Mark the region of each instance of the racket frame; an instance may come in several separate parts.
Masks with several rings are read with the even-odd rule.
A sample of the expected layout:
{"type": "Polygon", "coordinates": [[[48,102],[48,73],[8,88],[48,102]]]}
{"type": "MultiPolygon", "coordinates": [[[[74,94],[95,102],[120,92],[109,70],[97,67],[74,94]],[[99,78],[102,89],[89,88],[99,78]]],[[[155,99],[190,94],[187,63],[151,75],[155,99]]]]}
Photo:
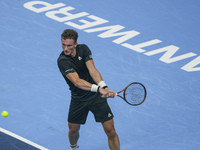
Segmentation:
{"type": "Polygon", "coordinates": [[[124,100],[124,101],[130,105],[135,106],[137,106],[141,104],[145,101],[147,93],[146,90],[145,86],[139,82],[133,82],[128,85],[122,90],[116,93],[116,95],[124,100]],[[137,104],[133,104],[129,103],[126,99],[126,94],[125,96],[126,90],[130,85],[132,85],[133,84],[139,84],[143,87],[144,91],[144,96],[143,100],[139,103],[137,104]],[[122,93],[123,91],[123,96],[119,95],[119,93],[122,93]]]}

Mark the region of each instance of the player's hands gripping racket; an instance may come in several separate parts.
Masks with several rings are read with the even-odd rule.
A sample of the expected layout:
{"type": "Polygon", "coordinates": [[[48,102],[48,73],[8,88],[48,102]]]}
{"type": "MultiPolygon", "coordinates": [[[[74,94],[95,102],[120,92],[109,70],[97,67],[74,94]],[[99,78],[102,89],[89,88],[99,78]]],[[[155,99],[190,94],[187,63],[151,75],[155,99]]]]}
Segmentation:
{"type": "MultiPolygon", "coordinates": [[[[124,100],[129,104],[133,106],[136,106],[141,104],[145,101],[147,92],[146,93],[146,89],[144,85],[138,82],[134,82],[132,83],[127,86],[122,90],[116,93],[116,95],[123,99],[124,100]],[[122,93],[122,96],[118,94],[122,93]]],[[[102,94],[101,96],[103,97],[102,94]]]]}

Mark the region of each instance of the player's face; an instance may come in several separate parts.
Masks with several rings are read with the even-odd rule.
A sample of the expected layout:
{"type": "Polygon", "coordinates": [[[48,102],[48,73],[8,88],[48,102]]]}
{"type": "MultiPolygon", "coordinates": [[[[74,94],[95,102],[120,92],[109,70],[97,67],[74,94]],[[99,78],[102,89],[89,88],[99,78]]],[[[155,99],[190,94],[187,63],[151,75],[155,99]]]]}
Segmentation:
{"type": "Polygon", "coordinates": [[[61,38],[62,43],[62,47],[65,55],[69,55],[73,57],[75,57],[76,53],[76,49],[77,43],[75,43],[74,39],[65,39],[61,38]]]}

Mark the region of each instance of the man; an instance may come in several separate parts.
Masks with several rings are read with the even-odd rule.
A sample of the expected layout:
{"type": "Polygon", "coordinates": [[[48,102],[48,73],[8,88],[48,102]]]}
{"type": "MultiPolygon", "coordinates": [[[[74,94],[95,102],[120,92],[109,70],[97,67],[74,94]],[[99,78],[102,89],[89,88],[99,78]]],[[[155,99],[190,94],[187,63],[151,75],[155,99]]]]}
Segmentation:
{"type": "Polygon", "coordinates": [[[78,150],[77,142],[79,138],[79,130],[81,124],[85,124],[87,116],[90,110],[94,115],[96,122],[101,122],[101,123],[108,138],[108,143],[111,150],[120,150],[120,146],[119,139],[114,127],[113,115],[106,98],[111,97],[112,99],[115,95],[115,91],[109,90],[102,78],[102,77],[98,70],[95,68],[90,49],[84,44],[77,44],[78,34],[77,32],[71,29],[67,29],[62,33],[61,38],[63,51],[60,55],[57,61],[58,62],[58,66],[71,91],[71,101],[68,116],[68,124],[69,130],[68,134],[71,150],[78,150]],[[102,98],[100,94],[104,96],[102,98]]]}

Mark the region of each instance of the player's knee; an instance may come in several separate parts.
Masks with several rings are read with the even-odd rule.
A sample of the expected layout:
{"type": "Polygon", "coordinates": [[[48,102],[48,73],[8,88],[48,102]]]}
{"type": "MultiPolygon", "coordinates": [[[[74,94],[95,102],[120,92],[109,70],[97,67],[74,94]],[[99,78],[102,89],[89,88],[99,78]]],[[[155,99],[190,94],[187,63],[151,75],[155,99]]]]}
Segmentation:
{"type": "Polygon", "coordinates": [[[75,135],[79,133],[80,126],[69,125],[69,134],[71,135],[75,135]]]}
{"type": "Polygon", "coordinates": [[[108,138],[112,139],[116,137],[117,134],[114,128],[107,130],[106,133],[108,137],[108,138]]]}
{"type": "Polygon", "coordinates": [[[72,135],[77,135],[79,132],[79,130],[71,129],[69,129],[69,134],[72,135]]]}

